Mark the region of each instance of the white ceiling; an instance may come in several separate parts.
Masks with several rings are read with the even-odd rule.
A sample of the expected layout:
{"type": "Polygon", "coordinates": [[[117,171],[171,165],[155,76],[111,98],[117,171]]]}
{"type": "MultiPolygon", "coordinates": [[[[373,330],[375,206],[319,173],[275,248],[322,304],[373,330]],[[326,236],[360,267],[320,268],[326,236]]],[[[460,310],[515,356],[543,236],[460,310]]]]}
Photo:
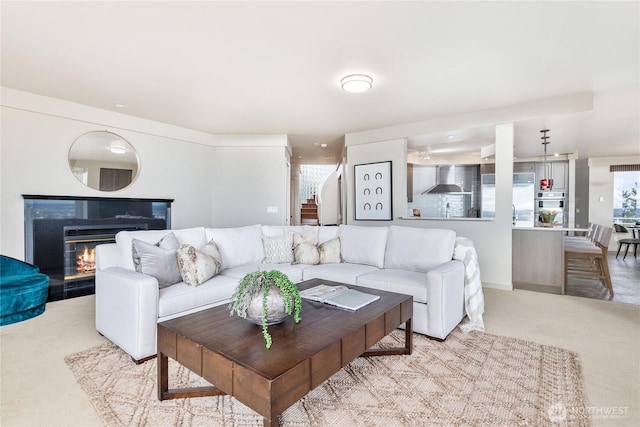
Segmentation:
{"type": "MultiPolygon", "coordinates": [[[[580,157],[640,154],[640,3],[636,1],[480,2],[152,2],[2,2],[1,82],[4,86],[216,134],[289,134],[294,148],[294,161],[305,163],[332,163],[339,154],[344,134],[417,121],[424,121],[529,102],[567,94],[593,92],[595,109],[589,111],[516,123],[516,155],[540,155],[540,128],[550,128],[550,151],[579,152],[580,157]],[[352,73],[367,73],[374,78],[374,89],[362,94],[347,94],[339,88],[340,77],[352,73]]],[[[454,139],[455,143],[483,144],[492,138],[482,131],[454,139]]]]}

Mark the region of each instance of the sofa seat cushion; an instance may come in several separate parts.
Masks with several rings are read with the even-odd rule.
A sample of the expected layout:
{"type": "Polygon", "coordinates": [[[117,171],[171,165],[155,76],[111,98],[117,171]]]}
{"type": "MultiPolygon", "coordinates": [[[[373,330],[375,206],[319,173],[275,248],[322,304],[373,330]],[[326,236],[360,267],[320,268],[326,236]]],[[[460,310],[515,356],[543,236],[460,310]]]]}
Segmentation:
{"type": "Polygon", "coordinates": [[[262,271],[277,270],[285,274],[292,282],[297,283],[301,282],[303,279],[303,270],[309,266],[301,264],[260,264],[258,268],[262,271]]]}
{"type": "Polygon", "coordinates": [[[277,270],[282,272],[287,275],[292,282],[297,283],[302,281],[303,274],[302,271],[308,266],[304,265],[273,263],[272,264],[266,263],[256,263],[223,270],[220,274],[225,276],[234,278],[239,282],[245,275],[259,271],[277,270]]]}
{"type": "Polygon", "coordinates": [[[176,284],[159,290],[158,313],[159,318],[173,315],[200,307],[225,301],[230,299],[238,283],[238,279],[231,277],[218,275],[196,287],[190,286],[182,282],[176,284]]]}
{"type": "Polygon", "coordinates": [[[443,229],[427,229],[399,226],[389,226],[384,264],[384,268],[426,272],[452,259],[455,244],[456,234],[453,230],[443,229]]]}
{"type": "Polygon", "coordinates": [[[341,263],[339,264],[322,264],[311,266],[309,266],[303,270],[303,279],[307,280],[316,278],[348,284],[355,285],[357,277],[363,274],[378,270],[377,268],[369,265],[341,263]]]}
{"type": "Polygon", "coordinates": [[[364,274],[357,277],[356,285],[413,296],[414,302],[427,303],[427,273],[395,269],[383,269],[364,274]]]}
{"type": "Polygon", "coordinates": [[[338,233],[341,243],[341,255],[345,263],[362,264],[383,268],[385,260],[385,252],[387,240],[388,227],[377,227],[344,225],[338,227],[338,233]]]}

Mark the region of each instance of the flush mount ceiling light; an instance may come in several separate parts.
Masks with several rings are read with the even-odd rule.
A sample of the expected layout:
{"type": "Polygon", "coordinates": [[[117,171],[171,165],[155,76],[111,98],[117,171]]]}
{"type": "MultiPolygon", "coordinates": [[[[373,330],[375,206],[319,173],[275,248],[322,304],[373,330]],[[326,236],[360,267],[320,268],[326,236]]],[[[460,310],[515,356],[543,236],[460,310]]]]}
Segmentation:
{"type": "Polygon", "coordinates": [[[341,85],[342,89],[348,92],[353,93],[359,93],[364,92],[371,89],[373,80],[370,76],[363,74],[353,74],[345,76],[341,80],[341,85]]]}
{"type": "Polygon", "coordinates": [[[126,148],[117,146],[110,146],[109,149],[112,152],[110,153],[119,154],[123,154],[127,152],[126,148]]]}

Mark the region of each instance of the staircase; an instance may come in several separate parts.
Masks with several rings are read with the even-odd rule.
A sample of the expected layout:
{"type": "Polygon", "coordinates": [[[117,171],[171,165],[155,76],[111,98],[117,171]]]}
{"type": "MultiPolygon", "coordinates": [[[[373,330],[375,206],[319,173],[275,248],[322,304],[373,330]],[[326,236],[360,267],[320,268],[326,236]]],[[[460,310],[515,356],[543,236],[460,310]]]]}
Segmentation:
{"type": "Polygon", "coordinates": [[[301,210],[301,225],[319,225],[318,218],[317,205],[315,201],[315,197],[307,199],[306,203],[302,203],[301,210]]]}

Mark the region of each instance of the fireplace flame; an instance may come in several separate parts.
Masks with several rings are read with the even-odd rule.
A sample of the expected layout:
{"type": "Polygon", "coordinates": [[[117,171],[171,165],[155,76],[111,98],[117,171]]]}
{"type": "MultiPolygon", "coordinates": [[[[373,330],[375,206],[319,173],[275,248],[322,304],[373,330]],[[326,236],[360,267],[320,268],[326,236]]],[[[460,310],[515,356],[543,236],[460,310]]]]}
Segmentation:
{"type": "Polygon", "coordinates": [[[89,249],[85,244],[84,250],[81,255],[79,255],[76,262],[77,266],[77,272],[82,273],[91,272],[95,270],[95,248],[89,249]]]}

